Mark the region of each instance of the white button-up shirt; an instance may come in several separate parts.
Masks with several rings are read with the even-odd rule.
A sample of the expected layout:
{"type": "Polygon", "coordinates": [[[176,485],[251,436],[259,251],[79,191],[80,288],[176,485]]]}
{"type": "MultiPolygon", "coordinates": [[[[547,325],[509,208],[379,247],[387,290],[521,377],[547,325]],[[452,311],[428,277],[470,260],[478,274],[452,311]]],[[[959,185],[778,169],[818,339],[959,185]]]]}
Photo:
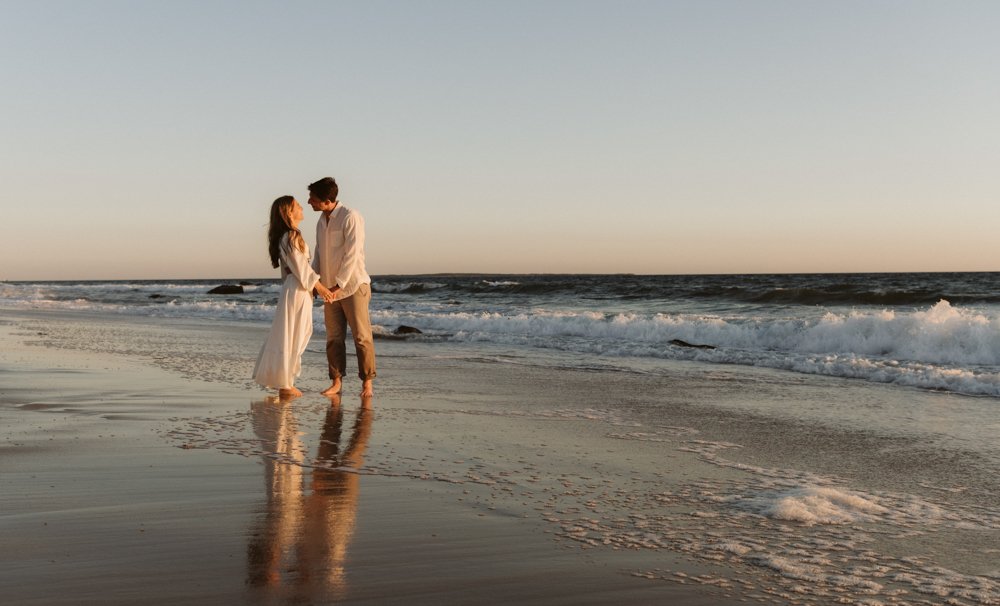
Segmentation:
{"type": "Polygon", "coordinates": [[[366,270],[364,249],[365,237],[364,221],[361,214],[338,203],[328,217],[323,212],[318,220],[316,246],[312,266],[320,276],[322,284],[331,289],[337,284],[340,288],[336,293],[336,299],[342,299],[354,295],[362,284],[371,284],[371,279],[366,270]]]}

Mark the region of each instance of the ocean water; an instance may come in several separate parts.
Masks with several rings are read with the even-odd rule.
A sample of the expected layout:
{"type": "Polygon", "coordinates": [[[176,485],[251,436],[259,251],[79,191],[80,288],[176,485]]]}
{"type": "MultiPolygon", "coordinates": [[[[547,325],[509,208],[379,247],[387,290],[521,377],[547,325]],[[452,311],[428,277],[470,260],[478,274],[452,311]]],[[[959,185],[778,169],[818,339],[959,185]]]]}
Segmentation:
{"type": "MultiPolygon", "coordinates": [[[[493,511],[532,511],[559,540],[585,548],[625,553],[667,551],[732,568],[731,576],[694,580],[659,568],[632,571],[651,580],[710,584],[734,582],[764,594],[766,603],[943,604],[966,606],[1000,604],[1000,415],[1000,273],[733,276],[513,275],[375,276],[371,315],[381,337],[379,394],[396,394],[404,404],[379,409],[378,446],[372,448],[360,473],[462,486],[462,498],[493,511]],[[501,408],[466,396],[478,381],[510,393],[501,408]],[[475,379],[454,389],[434,383],[437,366],[453,366],[455,377],[474,369],[475,379]],[[669,477],[682,454],[712,467],[685,480],[669,477]],[[566,381],[536,389],[563,368],[587,372],[592,381],[566,381]],[[400,325],[419,328],[421,335],[395,335],[400,325]],[[419,449],[398,447],[418,435],[419,449]],[[423,408],[442,396],[449,405],[423,408]],[[394,426],[406,429],[402,435],[386,434],[394,426]]],[[[0,308],[97,312],[93,320],[47,323],[36,314],[23,328],[46,344],[150,357],[163,366],[199,378],[250,386],[249,373],[262,331],[227,330],[225,340],[204,323],[265,327],[271,320],[280,287],[276,280],[248,280],[242,295],[208,295],[207,290],[232,280],[0,283],[0,308]],[[108,327],[108,315],[143,317],[144,321],[108,327]]],[[[298,473],[328,464],[269,448],[251,429],[264,405],[219,416],[178,420],[165,434],[183,448],[207,448],[277,463],[274,473],[298,473]]],[[[305,399],[285,409],[304,453],[318,451],[329,404],[305,399]]],[[[324,385],[321,307],[317,306],[308,369],[315,385],[324,385]]]]}
{"type": "MultiPolygon", "coordinates": [[[[974,396],[1000,397],[1000,273],[912,273],[906,274],[738,275],[688,276],[582,275],[499,275],[376,276],[373,280],[372,318],[376,332],[389,336],[401,325],[417,327],[423,334],[407,337],[443,351],[474,351],[483,356],[544,365],[614,368],[636,372],[656,372],[659,360],[692,360],[713,364],[763,367],[803,374],[838,377],[974,396]]],[[[227,280],[28,282],[0,282],[0,306],[95,311],[143,316],[269,323],[281,284],[276,280],[227,280]],[[239,295],[209,295],[208,290],[223,283],[243,284],[245,292],[239,295]]],[[[322,310],[315,307],[316,332],[322,332],[322,310]]]]}

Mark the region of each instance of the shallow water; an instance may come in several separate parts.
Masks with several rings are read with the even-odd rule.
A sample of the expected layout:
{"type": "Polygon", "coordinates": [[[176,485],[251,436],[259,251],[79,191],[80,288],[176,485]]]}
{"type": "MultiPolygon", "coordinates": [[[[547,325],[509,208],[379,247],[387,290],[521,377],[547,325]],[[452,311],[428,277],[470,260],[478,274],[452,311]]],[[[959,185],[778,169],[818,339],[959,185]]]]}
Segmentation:
{"type": "MultiPolygon", "coordinates": [[[[1000,466],[990,411],[996,400],[768,369],[646,358],[575,358],[571,352],[528,352],[502,344],[430,343],[418,341],[380,341],[379,403],[363,463],[320,455],[329,423],[329,405],[323,400],[301,401],[289,408],[260,399],[240,410],[206,416],[177,417],[161,433],[176,446],[260,460],[278,476],[306,477],[329,472],[345,480],[369,475],[461,488],[462,500],[486,516],[527,516],[565,545],[614,561],[619,553],[648,552],[646,564],[630,571],[653,582],[700,584],[785,603],[990,604],[1000,600],[1000,466]],[[676,553],[707,569],[700,578],[669,564],[676,553]],[[278,434],[295,437],[283,446],[278,434]]],[[[144,360],[194,378],[245,386],[264,327],[112,320],[55,314],[46,320],[35,315],[20,326],[48,346],[93,350],[144,360]]],[[[307,351],[301,388],[314,391],[324,385],[322,347],[316,343],[307,351]]]]}

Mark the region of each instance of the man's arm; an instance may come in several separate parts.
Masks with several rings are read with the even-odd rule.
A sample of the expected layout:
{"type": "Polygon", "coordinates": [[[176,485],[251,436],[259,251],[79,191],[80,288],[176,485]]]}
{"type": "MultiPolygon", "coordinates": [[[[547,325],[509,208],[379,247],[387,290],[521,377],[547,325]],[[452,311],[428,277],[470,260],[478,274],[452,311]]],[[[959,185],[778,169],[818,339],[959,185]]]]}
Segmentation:
{"type": "MultiPolygon", "coordinates": [[[[316,245],[311,262],[311,267],[318,275],[322,276],[320,269],[321,237],[321,229],[322,221],[317,221],[316,238],[316,245]]],[[[312,291],[313,298],[319,295],[318,291],[314,288],[312,291]]]]}
{"type": "Polygon", "coordinates": [[[344,257],[336,276],[336,286],[342,286],[348,284],[355,276],[357,272],[364,246],[364,221],[358,212],[350,212],[346,218],[344,229],[344,257]]]}

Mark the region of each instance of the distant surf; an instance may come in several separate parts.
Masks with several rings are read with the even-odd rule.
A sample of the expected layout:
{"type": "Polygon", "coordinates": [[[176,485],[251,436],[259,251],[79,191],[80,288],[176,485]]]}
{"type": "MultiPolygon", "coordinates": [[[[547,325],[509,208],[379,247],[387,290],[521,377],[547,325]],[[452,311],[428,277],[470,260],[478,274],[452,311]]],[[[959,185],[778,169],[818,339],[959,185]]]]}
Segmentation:
{"type": "MultiPolygon", "coordinates": [[[[1000,397],[1000,291],[997,274],[957,273],[953,274],[876,274],[735,276],[501,275],[376,276],[373,281],[372,317],[378,334],[392,334],[400,324],[420,329],[407,339],[466,347],[503,346],[514,357],[521,351],[544,363],[545,351],[576,355],[582,368],[606,359],[628,369],[631,360],[694,360],[707,363],[755,366],[981,396],[1000,397]],[[688,347],[677,343],[712,346],[688,347]]],[[[143,316],[255,322],[269,322],[281,287],[276,280],[228,279],[224,280],[25,282],[0,282],[0,306],[107,312],[143,316]],[[220,284],[241,284],[243,293],[213,296],[207,292],[220,284]]],[[[317,306],[314,317],[318,331],[322,330],[322,311],[317,306]]]]}

